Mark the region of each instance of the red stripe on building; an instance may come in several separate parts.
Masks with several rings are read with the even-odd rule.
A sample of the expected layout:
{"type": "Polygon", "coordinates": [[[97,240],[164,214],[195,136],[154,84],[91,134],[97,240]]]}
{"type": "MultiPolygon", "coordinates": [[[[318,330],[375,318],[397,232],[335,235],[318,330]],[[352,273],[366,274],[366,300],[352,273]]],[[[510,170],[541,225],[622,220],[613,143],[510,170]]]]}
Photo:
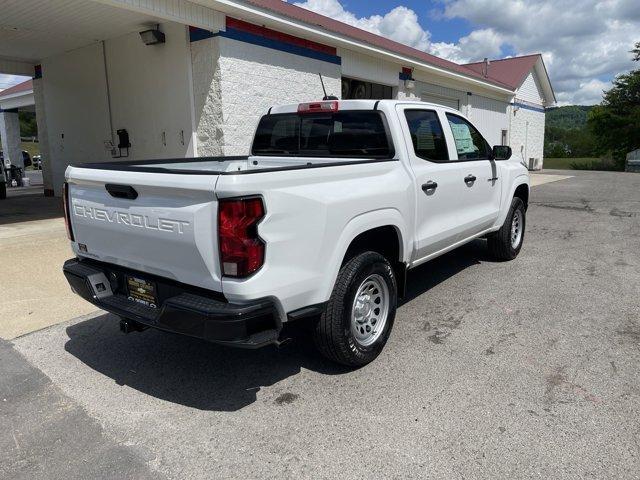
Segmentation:
{"type": "Polygon", "coordinates": [[[238,30],[271,39],[308,49],[335,56],[337,55],[337,49],[329,46],[284,33],[269,29],[265,27],[253,24],[229,17],[226,17],[226,27],[230,29],[238,30]]]}

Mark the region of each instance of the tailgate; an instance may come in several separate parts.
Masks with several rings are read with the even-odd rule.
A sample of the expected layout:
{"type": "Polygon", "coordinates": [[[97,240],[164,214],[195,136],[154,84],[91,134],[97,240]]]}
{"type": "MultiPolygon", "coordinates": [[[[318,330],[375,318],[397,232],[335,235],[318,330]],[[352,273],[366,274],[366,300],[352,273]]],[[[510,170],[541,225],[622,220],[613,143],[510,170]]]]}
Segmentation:
{"type": "Polygon", "coordinates": [[[217,291],[222,291],[217,239],[217,203],[214,190],[218,175],[212,174],[198,175],[101,170],[92,168],[69,167],[66,173],[68,184],[71,222],[75,241],[72,246],[77,256],[91,258],[171,279],[186,284],[217,291]]]}

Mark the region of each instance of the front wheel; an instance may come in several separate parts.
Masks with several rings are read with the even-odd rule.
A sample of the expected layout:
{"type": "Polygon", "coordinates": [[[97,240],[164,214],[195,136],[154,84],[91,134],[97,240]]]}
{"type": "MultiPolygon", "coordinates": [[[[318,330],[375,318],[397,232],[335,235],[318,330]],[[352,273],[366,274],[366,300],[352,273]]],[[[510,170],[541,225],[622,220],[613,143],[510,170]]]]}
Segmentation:
{"type": "Polygon", "coordinates": [[[332,295],[314,330],[314,341],[319,351],[327,358],[338,363],[352,367],[361,367],[373,361],[380,353],[388,340],[394,321],[397,303],[397,283],[393,269],[388,260],[377,252],[367,251],[352,258],[341,267],[332,295]]]}
{"type": "Polygon", "coordinates": [[[519,197],[514,197],[508,214],[503,225],[499,230],[488,237],[488,247],[494,257],[498,260],[503,261],[507,261],[515,259],[518,255],[521,249],[524,239],[526,220],[526,209],[523,201],[519,197]]]}

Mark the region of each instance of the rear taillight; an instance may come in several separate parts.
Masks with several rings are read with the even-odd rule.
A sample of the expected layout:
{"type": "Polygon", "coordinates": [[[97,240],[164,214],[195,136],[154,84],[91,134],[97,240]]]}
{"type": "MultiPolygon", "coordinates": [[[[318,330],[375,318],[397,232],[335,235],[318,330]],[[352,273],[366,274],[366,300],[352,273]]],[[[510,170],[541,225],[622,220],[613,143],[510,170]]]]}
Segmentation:
{"type": "Polygon", "coordinates": [[[65,224],[66,228],[67,236],[69,240],[74,241],[74,237],[72,228],[71,224],[70,211],[69,194],[69,190],[68,183],[64,181],[63,186],[63,203],[65,224]]]}
{"type": "Polygon", "coordinates": [[[240,278],[248,276],[260,269],[264,262],[265,250],[265,245],[258,235],[257,226],[265,214],[264,204],[261,198],[257,197],[225,199],[219,201],[218,222],[219,244],[222,272],[224,276],[240,278]]]}

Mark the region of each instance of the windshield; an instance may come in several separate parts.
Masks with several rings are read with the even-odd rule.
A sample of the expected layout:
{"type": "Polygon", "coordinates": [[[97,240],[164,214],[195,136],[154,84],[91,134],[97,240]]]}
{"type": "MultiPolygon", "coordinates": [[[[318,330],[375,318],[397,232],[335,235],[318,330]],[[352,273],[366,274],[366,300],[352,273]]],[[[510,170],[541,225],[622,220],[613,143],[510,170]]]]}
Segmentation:
{"type": "Polygon", "coordinates": [[[252,155],[303,156],[332,156],[356,158],[391,158],[395,155],[384,115],[378,111],[343,111],[334,113],[310,114],[277,114],[264,116],[259,123],[252,149],[252,155]]]}

